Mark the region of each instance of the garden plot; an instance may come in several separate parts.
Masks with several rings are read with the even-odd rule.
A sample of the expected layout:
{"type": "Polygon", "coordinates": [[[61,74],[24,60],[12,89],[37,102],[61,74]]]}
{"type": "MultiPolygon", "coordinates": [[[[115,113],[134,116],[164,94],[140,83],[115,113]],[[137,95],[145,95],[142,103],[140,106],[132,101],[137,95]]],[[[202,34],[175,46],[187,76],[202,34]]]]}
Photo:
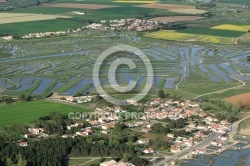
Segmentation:
{"type": "Polygon", "coordinates": [[[217,78],[206,69],[203,64],[199,64],[201,65],[198,65],[199,69],[203,72],[206,73],[209,78],[214,82],[220,82],[218,78],[217,78]]]}
{"type": "Polygon", "coordinates": [[[250,51],[238,51],[232,54],[227,57],[228,59],[232,58],[231,59],[237,58],[238,60],[238,57],[242,57],[240,56],[244,57],[239,59],[239,60],[242,59],[244,59],[245,55],[250,56],[250,51]]]}
{"type": "Polygon", "coordinates": [[[230,67],[231,65],[231,68],[235,69],[235,72],[236,70],[239,74],[248,72],[250,70],[248,70],[244,67],[242,65],[241,66],[239,62],[235,62],[237,63],[231,63],[230,67]]]}
{"type": "Polygon", "coordinates": [[[179,53],[182,60],[185,59],[185,50],[183,49],[179,49],[179,53]]]}
{"type": "Polygon", "coordinates": [[[160,48],[156,48],[156,50],[163,53],[171,56],[176,58],[178,55],[166,49],[160,48]]]}
{"type": "Polygon", "coordinates": [[[210,50],[207,54],[209,55],[207,56],[214,56],[215,53],[214,50],[210,50]]]}
{"type": "Polygon", "coordinates": [[[218,65],[232,75],[238,75],[238,73],[228,66],[229,65],[225,63],[222,63],[218,65]]]}
{"type": "Polygon", "coordinates": [[[51,93],[52,93],[59,89],[61,87],[65,85],[67,83],[65,82],[60,82],[56,83],[56,85],[48,92],[51,93]]]}
{"type": "Polygon", "coordinates": [[[243,55],[232,58],[229,60],[233,62],[243,60],[245,59],[246,60],[249,55],[250,57],[250,53],[243,55]]]}
{"type": "Polygon", "coordinates": [[[83,79],[75,85],[70,88],[64,92],[64,94],[73,95],[75,94],[87,85],[94,82],[93,81],[91,78],[85,78],[83,79]]]}
{"type": "Polygon", "coordinates": [[[27,78],[23,78],[20,84],[20,87],[14,91],[22,91],[26,90],[30,88],[36,83],[37,83],[39,79],[35,77],[31,77],[27,78]]]}
{"type": "Polygon", "coordinates": [[[201,56],[206,56],[208,51],[208,49],[203,49],[201,52],[201,56]]]}
{"type": "Polygon", "coordinates": [[[0,80],[0,88],[9,88],[13,86],[11,85],[5,80],[0,80]]]}
{"type": "Polygon", "coordinates": [[[249,70],[250,70],[250,63],[248,62],[240,62],[241,65],[249,70]]]}
{"type": "Polygon", "coordinates": [[[220,50],[218,54],[216,55],[220,56],[224,56],[235,52],[235,50],[227,49],[229,48],[225,48],[221,50],[220,50]]]}
{"type": "Polygon", "coordinates": [[[137,82],[136,87],[134,88],[139,89],[140,88],[144,81],[146,81],[146,77],[142,76],[141,76],[137,82]]]}
{"type": "Polygon", "coordinates": [[[227,57],[228,59],[228,57],[237,56],[245,52],[241,50],[237,50],[239,51],[234,51],[230,53],[224,54],[223,57],[227,57]]]}
{"type": "Polygon", "coordinates": [[[164,88],[168,88],[169,89],[174,88],[175,82],[174,84],[175,78],[166,78],[166,79],[165,83],[164,88]]]}
{"type": "Polygon", "coordinates": [[[34,95],[39,95],[43,94],[45,89],[53,82],[53,79],[43,78],[39,79],[42,80],[42,81],[37,89],[36,89],[31,93],[34,95]]]}
{"type": "Polygon", "coordinates": [[[197,55],[199,50],[201,50],[201,48],[199,47],[194,47],[192,48],[191,49],[191,57],[193,57],[197,55]]]}
{"type": "Polygon", "coordinates": [[[250,81],[250,75],[239,75],[235,77],[243,81],[250,81]]]}
{"type": "Polygon", "coordinates": [[[165,59],[162,57],[158,54],[159,55],[155,54],[156,53],[151,50],[142,50],[146,53],[145,54],[150,56],[156,60],[160,60],[161,61],[165,59]]]}
{"type": "Polygon", "coordinates": [[[227,82],[233,81],[233,79],[229,77],[215,65],[213,64],[209,65],[209,66],[215,73],[221,77],[227,82]]]}
{"type": "Polygon", "coordinates": [[[6,70],[2,71],[3,73],[0,74],[2,76],[6,77],[17,72],[20,72],[20,70],[14,67],[11,67],[6,70]]]}
{"type": "Polygon", "coordinates": [[[179,48],[179,52],[181,56],[181,60],[184,60],[189,58],[190,52],[190,48],[184,47],[183,48],[179,48]]]}
{"type": "Polygon", "coordinates": [[[92,86],[83,93],[88,94],[89,94],[95,91],[95,87],[93,86],[92,86]]]}
{"type": "Polygon", "coordinates": [[[154,77],[154,89],[156,90],[160,87],[158,87],[162,77],[158,76],[154,77]]]}

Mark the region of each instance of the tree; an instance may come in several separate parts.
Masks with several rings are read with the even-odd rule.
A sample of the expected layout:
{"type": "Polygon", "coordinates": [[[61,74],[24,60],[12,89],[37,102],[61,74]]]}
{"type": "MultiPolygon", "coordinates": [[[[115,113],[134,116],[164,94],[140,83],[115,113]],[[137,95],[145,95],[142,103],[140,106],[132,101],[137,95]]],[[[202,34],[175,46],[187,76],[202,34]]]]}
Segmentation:
{"type": "Polygon", "coordinates": [[[27,161],[22,158],[22,155],[18,155],[17,157],[18,159],[17,166],[27,166],[27,161]]]}
{"type": "Polygon", "coordinates": [[[165,98],[165,94],[163,90],[159,90],[158,93],[158,97],[161,98],[165,98]]]}
{"type": "Polygon", "coordinates": [[[119,123],[115,125],[114,130],[114,131],[119,132],[123,132],[121,131],[127,127],[123,124],[125,123],[119,123]]]}
{"type": "Polygon", "coordinates": [[[147,161],[146,159],[138,157],[134,157],[129,161],[132,163],[137,166],[146,166],[148,162],[147,161]]]}
{"type": "Polygon", "coordinates": [[[10,159],[12,158],[7,158],[6,161],[6,166],[14,166],[14,164],[12,160],[10,159]]]}
{"type": "Polygon", "coordinates": [[[18,100],[23,101],[25,100],[25,96],[26,95],[22,94],[20,96],[19,94],[18,100]]]}
{"type": "Polygon", "coordinates": [[[127,153],[123,153],[122,157],[124,160],[125,161],[129,161],[131,158],[132,157],[131,154],[127,153]]]}

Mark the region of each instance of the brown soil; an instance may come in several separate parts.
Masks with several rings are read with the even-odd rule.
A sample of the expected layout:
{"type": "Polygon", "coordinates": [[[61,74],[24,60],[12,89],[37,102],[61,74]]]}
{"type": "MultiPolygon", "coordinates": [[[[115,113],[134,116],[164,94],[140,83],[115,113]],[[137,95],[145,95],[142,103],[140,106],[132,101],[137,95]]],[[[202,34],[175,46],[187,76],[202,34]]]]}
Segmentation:
{"type": "Polygon", "coordinates": [[[240,104],[238,103],[241,103],[246,106],[250,107],[250,93],[243,93],[245,94],[241,94],[225,98],[224,100],[233,104],[238,105],[240,104]]]}

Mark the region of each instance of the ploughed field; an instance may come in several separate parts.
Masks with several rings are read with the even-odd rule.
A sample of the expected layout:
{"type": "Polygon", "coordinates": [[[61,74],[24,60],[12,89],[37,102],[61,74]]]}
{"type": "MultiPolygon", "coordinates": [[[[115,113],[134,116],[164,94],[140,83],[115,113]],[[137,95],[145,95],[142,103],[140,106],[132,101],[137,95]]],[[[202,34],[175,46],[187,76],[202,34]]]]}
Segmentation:
{"type": "Polygon", "coordinates": [[[228,102],[232,103],[236,105],[242,105],[250,107],[250,93],[245,93],[241,94],[225,98],[224,100],[228,102]]]}

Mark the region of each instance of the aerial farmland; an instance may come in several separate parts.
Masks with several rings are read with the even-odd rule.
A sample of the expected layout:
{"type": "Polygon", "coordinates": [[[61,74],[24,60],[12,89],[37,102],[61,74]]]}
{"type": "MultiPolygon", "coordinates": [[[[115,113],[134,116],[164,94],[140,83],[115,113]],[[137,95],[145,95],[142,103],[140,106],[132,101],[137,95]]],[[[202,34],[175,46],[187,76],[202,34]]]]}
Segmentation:
{"type": "MultiPolygon", "coordinates": [[[[73,38],[68,37],[61,41],[60,38],[50,39],[44,39],[37,43],[33,43],[32,41],[4,43],[0,47],[5,53],[5,57],[1,58],[1,62],[9,67],[2,67],[0,83],[1,87],[6,90],[2,93],[10,95],[26,93],[27,94],[48,96],[51,93],[57,93],[70,95],[74,95],[79,92],[86,94],[95,94],[92,78],[92,66],[100,53],[112,43],[117,42],[127,44],[132,44],[142,49],[152,62],[155,75],[153,88],[150,92],[155,93],[160,89],[164,89],[171,94],[179,93],[188,98],[192,98],[212,92],[223,91],[232,88],[236,91],[247,90],[247,86],[250,79],[248,72],[250,67],[247,61],[250,52],[247,47],[239,49],[234,46],[229,47],[221,45],[217,46],[212,44],[208,46],[198,45],[194,43],[193,45],[166,42],[162,41],[160,43],[156,40],[145,37],[138,37],[138,34],[125,32],[116,33],[111,31],[107,32],[89,31],[89,32],[78,35],[73,38]],[[98,47],[93,47],[92,43],[98,44],[98,47]],[[247,84],[242,87],[243,82],[247,84]],[[49,47],[53,44],[53,48],[49,47]]],[[[137,91],[143,84],[146,73],[142,70],[138,69],[137,73],[130,72],[125,68],[122,70],[118,71],[118,77],[122,84],[126,84],[128,80],[132,79],[137,81],[137,91]]],[[[102,70],[104,76],[108,67],[104,66],[102,70]]],[[[138,64],[139,68],[143,68],[143,64],[138,64]]],[[[103,77],[103,85],[107,78],[103,77]]]]}
{"type": "Polygon", "coordinates": [[[116,166],[120,165],[133,166],[163,166],[176,165],[180,166],[207,165],[250,166],[250,111],[250,4],[247,0],[80,0],[0,0],[0,150],[0,166],[116,166]]]}

